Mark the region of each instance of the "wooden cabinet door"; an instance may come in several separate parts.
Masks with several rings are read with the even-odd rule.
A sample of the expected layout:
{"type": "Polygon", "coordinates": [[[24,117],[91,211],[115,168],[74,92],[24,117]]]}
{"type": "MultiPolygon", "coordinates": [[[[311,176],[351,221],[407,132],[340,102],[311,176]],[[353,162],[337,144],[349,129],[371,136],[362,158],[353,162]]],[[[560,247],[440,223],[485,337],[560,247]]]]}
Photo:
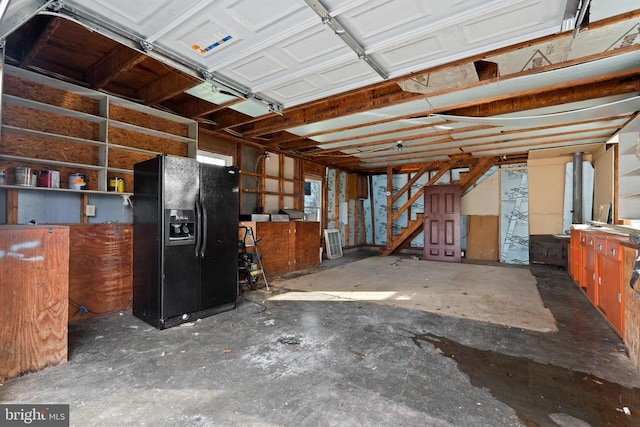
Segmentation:
{"type": "Polygon", "coordinates": [[[580,235],[580,231],[572,228],[570,238],[570,246],[568,267],[570,275],[576,284],[580,285],[581,273],[580,275],[581,265],[580,266],[581,259],[581,250],[580,235]]]}
{"type": "Polygon", "coordinates": [[[460,262],[461,258],[460,227],[461,209],[460,210],[461,190],[459,185],[434,185],[425,188],[424,225],[424,260],[460,262]]]}
{"type": "Polygon", "coordinates": [[[606,251],[601,257],[601,270],[599,280],[599,302],[598,306],[621,336],[623,335],[624,331],[623,325],[624,321],[623,316],[622,286],[621,275],[622,263],[619,257],[619,245],[612,241],[607,241],[606,251]]]}
{"type": "Polygon", "coordinates": [[[584,267],[583,286],[587,295],[587,296],[592,303],[597,305],[596,275],[596,256],[594,248],[594,240],[593,235],[587,234],[586,239],[586,246],[583,248],[584,252],[584,267]]]}
{"type": "Polygon", "coordinates": [[[294,222],[295,226],[295,269],[297,270],[309,268],[319,265],[320,261],[320,255],[319,251],[320,245],[320,230],[318,222],[299,222],[294,222]]]}

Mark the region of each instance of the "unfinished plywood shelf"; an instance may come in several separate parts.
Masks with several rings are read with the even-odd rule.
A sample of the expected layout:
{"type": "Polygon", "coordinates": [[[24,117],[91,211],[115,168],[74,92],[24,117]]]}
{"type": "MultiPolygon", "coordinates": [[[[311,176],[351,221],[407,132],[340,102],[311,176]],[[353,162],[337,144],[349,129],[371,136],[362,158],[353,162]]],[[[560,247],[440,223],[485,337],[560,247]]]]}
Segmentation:
{"type": "MultiPolygon", "coordinates": [[[[133,188],[133,164],[163,153],[186,157],[195,157],[197,152],[197,122],[175,115],[85,88],[10,66],[6,66],[3,105],[2,143],[0,147],[0,166],[4,166],[8,173],[5,188],[23,189],[28,187],[15,185],[13,170],[20,165],[36,169],[59,169],[61,187],[66,187],[70,173],[83,173],[87,175],[90,191],[107,194],[123,194],[108,191],[109,178],[116,176],[124,180],[126,188],[133,188]]],[[[86,193],[88,190],[66,190],[86,193]]],[[[36,186],[37,190],[52,190],[36,186]]]]}

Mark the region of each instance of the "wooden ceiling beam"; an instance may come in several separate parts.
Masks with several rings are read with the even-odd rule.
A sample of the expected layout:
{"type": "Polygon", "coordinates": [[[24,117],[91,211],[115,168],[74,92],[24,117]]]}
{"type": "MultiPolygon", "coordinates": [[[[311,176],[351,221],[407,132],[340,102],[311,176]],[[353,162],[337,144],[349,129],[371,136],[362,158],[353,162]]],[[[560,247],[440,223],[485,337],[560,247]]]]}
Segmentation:
{"type": "Polygon", "coordinates": [[[144,54],[128,47],[118,44],[112,51],[85,71],[85,78],[92,89],[99,89],[104,87],[120,75],[136,66],[146,58],[144,54]]]}
{"type": "Polygon", "coordinates": [[[336,96],[326,99],[321,103],[315,102],[310,105],[285,109],[284,115],[266,119],[262,118],[259,123],[241,125],[238,130],[246,136],[263,135],[310,123],[322,121],[379,108],[395,105],[417,99],[425,98],[425,94],[418,94],[403,91],[401,87],[395,83],[391,85],[360,91],[356,93],[349,92],[340,96],[336,96]]]}
{"type": "Polygon", "coordinates": [[[212,118],[204,117],[206,116],[226,109],[245,100],[240,99],[236,99],[219,105],[199,98],[193,97],[192,99],[173,108],[177,114],[194,119],[203,117],[216,123],[212,118]]]}
{"type": "MultiPolygon", "coordinates": [[[[444,111],[444,114],[464,116],[490,116],[525,110],[533,108],[576,102],[602,97],[632,93],[640,91],[640,67],[628,77],[622,77],[568,88],[554,89],[547,92],[540,92],[507,99],[493,100],[485,104],[444,111]]],[[[344,138],[320,143],[312,140],[280,144],[281,149],[293,149],[304,148],[347,141],[356,141],[360,138],[374,136],[369,134],[353,138],[344,138]]],[[[327,150],[318,148],[318,152],[327,153],[363,147],[388,144],[400,139],[396,138],[389,138],[365,144],[352,144],[327,150]]],[[[407,141],[455,133],[467,132],[480,129],[463,128],[450,131],[439,131],[399,138],[407,141]]],[[[491,135],[499,136],[512,133],[527,132],[527,129],[513,131],[502,131],[491,135]]],[[[550,128],[567,125],[552,125],[534,129],[550,128]]],[[[586,122],[600,121],[606,119],[599,119],[586,122]]],[[[455,138],[461,141],[465,139],[455,138]]],[[[615,118],[607,118],[611,120],[615,118]]],[[[577,122],[581,124],[585,122],[577,122]]]]}
{"type": "Polygon", "coordinates": [[[20,68],[28,68],[36,57],[37,57],[41,50],[46,48],[47,43],[53,38],[62,21],[61,18],[54,18],[48,22],[43,31],[39,34],[30,47],[24,57],[20,59],[20,68]]]}
{"type": "Polygon", "coordinates": [[[154,105],[159,103],[185,91],[186,90],[196,85],[200,82],[197,78],[181,73],[175,72],[170,72],[159,78],[138,91],[138,96],[144,100],[145,105],[154,105]]]}
{"type": "MultiPolygon", "coordinates": [[[[375,85],[311,103],[285,110],[285,115],[267,119],[263,117],[258,121],[248,125],[240,125],[237,130],[244,135],[249,136],[263,135],[290,128],[343,116],[399,104],[422,98],[432,97],[471,88],[494,83],[498,80],[502,81],[546,72],[621,54],[640,50],[640,45],[633,45],[624,48],[608,51],[542,67],[500,76],[499,78],[484,80],[460,86],[446,88],[427,94],[404,92],[396,82],[385,82],[387,86],[375,85]]],[[[577,84],[585,84],[612,78],[628,76],[632,74],[628,70],[593,79],[584,79],[577,84]]],[[[437,68],[441,69],[457,66],[471,61],[468,59],[462,62],[457,61],[437,68]]],[[[460,108],[474,105],[486,101],[472,101],[454,108],[460,108]]],[[[551,87],[530,90],[526,92],[531,93],[549,91],[551,87]]],[[[436,69],[421,71],[413,76],[428,74],[436,69]]],[[[495,52],[482,55],[482,60],[495,54],[495,52]]],[[[443,109],[432,109],[429,113],[446,111],[443,109]]],[[[501,95],[503,99],[513,96],[514,94],[501,95]]],[[[561,88],[567,84],[557,84],[555,88],[561,88]]]]}
{"type": "Polygon", "coordinates": [[[531,90],[519,96],[507,96],[486,100],[482,103],[465,107],[460,107],[441,112],[443,114],[462,116],[474,116],[485,117],[538,108],[558,105],[610,96],[632,93],[640,91],[640,67],[615,74],[623,74],[619,77],[605,79],[601,76],[591,79],[595,81],[573,86],[567,88],[565,84],[542,91],[531,90]]]}

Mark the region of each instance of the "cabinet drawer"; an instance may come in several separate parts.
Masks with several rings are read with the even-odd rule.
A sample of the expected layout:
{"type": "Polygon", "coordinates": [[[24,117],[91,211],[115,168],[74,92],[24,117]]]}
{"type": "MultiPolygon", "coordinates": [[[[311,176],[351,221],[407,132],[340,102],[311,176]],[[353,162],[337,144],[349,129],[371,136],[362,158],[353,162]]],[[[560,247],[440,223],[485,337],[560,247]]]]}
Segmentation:
{"type": "Polygon", "coordinates": [[[620,243],[618,239],[607,239],[606,244],[606,255],[613,258],[617,259],[621,259],[621,254],[620,243]]]}
{"type": "Polygon", "coordinates": [[[592,243],[596,252],[604,254],[606,251],[606,238],[596,237],[592,239],[592,243]]]}

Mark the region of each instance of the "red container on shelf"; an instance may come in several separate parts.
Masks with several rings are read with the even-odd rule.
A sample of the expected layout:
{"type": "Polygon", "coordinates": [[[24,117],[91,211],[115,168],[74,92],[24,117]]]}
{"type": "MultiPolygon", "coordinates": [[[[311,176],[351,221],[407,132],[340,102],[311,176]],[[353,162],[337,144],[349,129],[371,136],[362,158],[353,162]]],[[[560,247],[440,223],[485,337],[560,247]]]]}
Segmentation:
{"type": "Polygon", "coordinates": [[[39,187],[56,188],[60,188],[59,171],[51,170],[38,170],[37,186],[39,187]]]}

